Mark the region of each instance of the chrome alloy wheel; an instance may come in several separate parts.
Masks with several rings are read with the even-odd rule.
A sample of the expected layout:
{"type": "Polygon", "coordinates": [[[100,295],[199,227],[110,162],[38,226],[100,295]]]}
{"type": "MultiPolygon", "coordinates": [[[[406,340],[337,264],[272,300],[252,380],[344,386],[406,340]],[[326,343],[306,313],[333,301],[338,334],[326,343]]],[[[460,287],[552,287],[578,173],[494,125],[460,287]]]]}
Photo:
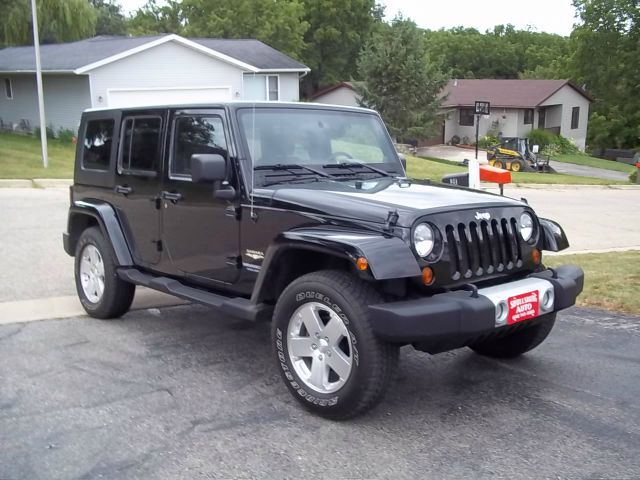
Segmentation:
{"type": "Polygon", "coordinates": [[[298,376],[306,386],[317,392],[329,394],[339,390],[347,381],[352,371],[353,355],[350,335],[342,319],[333,309],[324,304],[316,302],[309,302],[299,307],[290,318],[287,334],[287,348],[290,360],[298,376]]]}
{"type": "Polygon", "coordinates": [[[98,303],[102,299],[104,292],[105,269],[102,257],[98,249],[93,244],[88,244],[82,249],[79,269],[80,279],[83,291],[87,299],[92,303],[98,303]]]}

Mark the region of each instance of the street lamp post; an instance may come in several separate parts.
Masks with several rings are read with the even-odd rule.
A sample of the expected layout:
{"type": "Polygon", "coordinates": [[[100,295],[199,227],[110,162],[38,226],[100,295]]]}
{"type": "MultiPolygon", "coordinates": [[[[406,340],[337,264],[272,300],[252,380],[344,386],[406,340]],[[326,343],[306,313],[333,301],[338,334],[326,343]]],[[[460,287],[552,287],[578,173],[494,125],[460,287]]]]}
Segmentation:
{"type": "Polygon", "coordinates": [[[42,153],[43,167],[48,168],[47,138],[47,132],[45,116],[43,92],[43,86],[41,66],[40,53],[39,37],[37,17],[37,11],[36,0],[31,0],[33,31],[36,66],[36,73],[38,100],[39,107],[40,129],[42,153]]]}

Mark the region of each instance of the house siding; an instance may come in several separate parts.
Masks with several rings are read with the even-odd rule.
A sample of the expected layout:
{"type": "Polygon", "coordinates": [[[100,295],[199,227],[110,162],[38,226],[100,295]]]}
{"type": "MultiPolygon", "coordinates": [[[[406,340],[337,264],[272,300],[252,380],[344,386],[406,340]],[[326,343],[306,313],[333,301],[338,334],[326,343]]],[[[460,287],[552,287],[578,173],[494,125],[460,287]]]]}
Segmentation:
{"type": "MultiPolygon", "coordinates": [[[[46,122],[47,126],[53,126],[54,131],[65,128],[77,131],[82,111],[91,106],[89,81],[87,76],[70,74],[43,74],[43,89],[44,93],[46,122]]],[[[0,74],[0,78],[11,78],[13,90],[13,99],[7,99],[4,90],[0,94],[0,117],[5,124],[17,124],[23,119],[28,120],[32,128],[39,126],[39,117],[36,79],[35,74],[0,74]]]]}
{"type": "MultiPolygon", "coordinates": [[[[480,117],[479,124],[479,136],[481,137],[487,134],[496,120],[499,123],[498,130],[504,137],[513,137],[523,135],[531,130],[531,125],[524,125],[524,111],[520,109],[493,108],[489,118],[480,117]]],[[[450,142],[452,137],[455,135],[459,136],[462,141],[466,136],[471,144],[475,141],[475,126],[463,126],[459,125],[460,114],[458,108],[450,111],[445,123],[445,142],[450,142]]]]}
{"type": "Polygon", "coordinates": [[[344,106],[356,107],[360,106],[358,102],[360,96],[354,91],[346,87],[341,87],[332,91],[314,98],[312,102],[324,104],[330,104],[344,106]]]}
{"type": "MultiPolygon", "coordinates": [[[[91,71],[92,103],[95,108],[108,106],[108,91],[112,89],[155,89],[180,87],[184,88],[207,87],[230,87],[231,100],[244,100],[243,87],[243,69],[175,43],[168,42],[103,66],[91,71]]],[[[286,101],[299,101],[299,76],[297,72],[292,73],[279,73],[280,81],[280,99],[286,101]]],[[[167,95],[166,103],[180,103],[179,97],[175,102],[167,95]]]]}
{"type": "Polygon", "coordinates": [[[561,108],[551,108],[547,110],[546,126],[560,126],[560,132],[563,136],[572,140],[580,150],[584,150],[586,146],[586,141],[590,101],[571,87],[566,85],[544,102],[540,106],[561,106],[561,108]],[[580,107],[579,126],[577,129],[571,129],[571,120],[573,107],[580,107]],[[555,123],[552,124],[548,116],[552,110],[556,116],[554,119],[555,123]]]}

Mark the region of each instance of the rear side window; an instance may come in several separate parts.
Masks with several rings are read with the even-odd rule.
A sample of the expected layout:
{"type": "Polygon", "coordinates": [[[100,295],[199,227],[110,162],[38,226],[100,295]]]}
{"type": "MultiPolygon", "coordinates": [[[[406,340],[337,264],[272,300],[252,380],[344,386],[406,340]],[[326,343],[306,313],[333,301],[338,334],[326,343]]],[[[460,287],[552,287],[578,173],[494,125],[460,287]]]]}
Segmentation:
{"type": "Polygon", "coordinates": [[[161,117],[130,117],[125,120],[123,126],[122,145],[119,162],[119,169],[120,173],[128,173],[153,174],[157,172],[159,162],[161,131],[161,117]]]}
{"type": "Polygon", "coordinates": [[[190,159],[193,154],[218,154],[227,158],[227,146],[222,118],[218,116],[185,116],[176,118],[174,134],[174,149],[170,169],[171,176],[180,176],[185,177],[190,176],[190,159]]]}
{"type": "Polygon", "coordinates": [[[83,161],[82,165],[84,169],[99,170],[108,170],[110,161],[115,120],[111,119],[109,120],[93,120],[88,122],[85,131],[83,157],[83,161]]]}

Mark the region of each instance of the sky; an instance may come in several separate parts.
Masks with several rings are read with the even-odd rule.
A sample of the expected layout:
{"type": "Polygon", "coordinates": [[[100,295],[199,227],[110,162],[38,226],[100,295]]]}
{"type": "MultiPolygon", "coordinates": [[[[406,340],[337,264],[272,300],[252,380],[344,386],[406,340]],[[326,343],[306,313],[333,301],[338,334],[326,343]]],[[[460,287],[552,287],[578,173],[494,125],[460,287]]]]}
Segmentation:
{"type": "MultiPolygon", "coordinates": [[[[575,20],[574,16],[575,12],[570,0],[397,0],[378,0],[385,5],[387,18],[391,19],[400,11],[423,28],[436,29],[460,26],[476,28],[482,32],[498,24],[512,24],[523,30],[529,26],[538,31],[569,35],[575,20]]],[[[147,0],[119,0],[126,12],[131,12],[145,4],[147,0]]]]}

